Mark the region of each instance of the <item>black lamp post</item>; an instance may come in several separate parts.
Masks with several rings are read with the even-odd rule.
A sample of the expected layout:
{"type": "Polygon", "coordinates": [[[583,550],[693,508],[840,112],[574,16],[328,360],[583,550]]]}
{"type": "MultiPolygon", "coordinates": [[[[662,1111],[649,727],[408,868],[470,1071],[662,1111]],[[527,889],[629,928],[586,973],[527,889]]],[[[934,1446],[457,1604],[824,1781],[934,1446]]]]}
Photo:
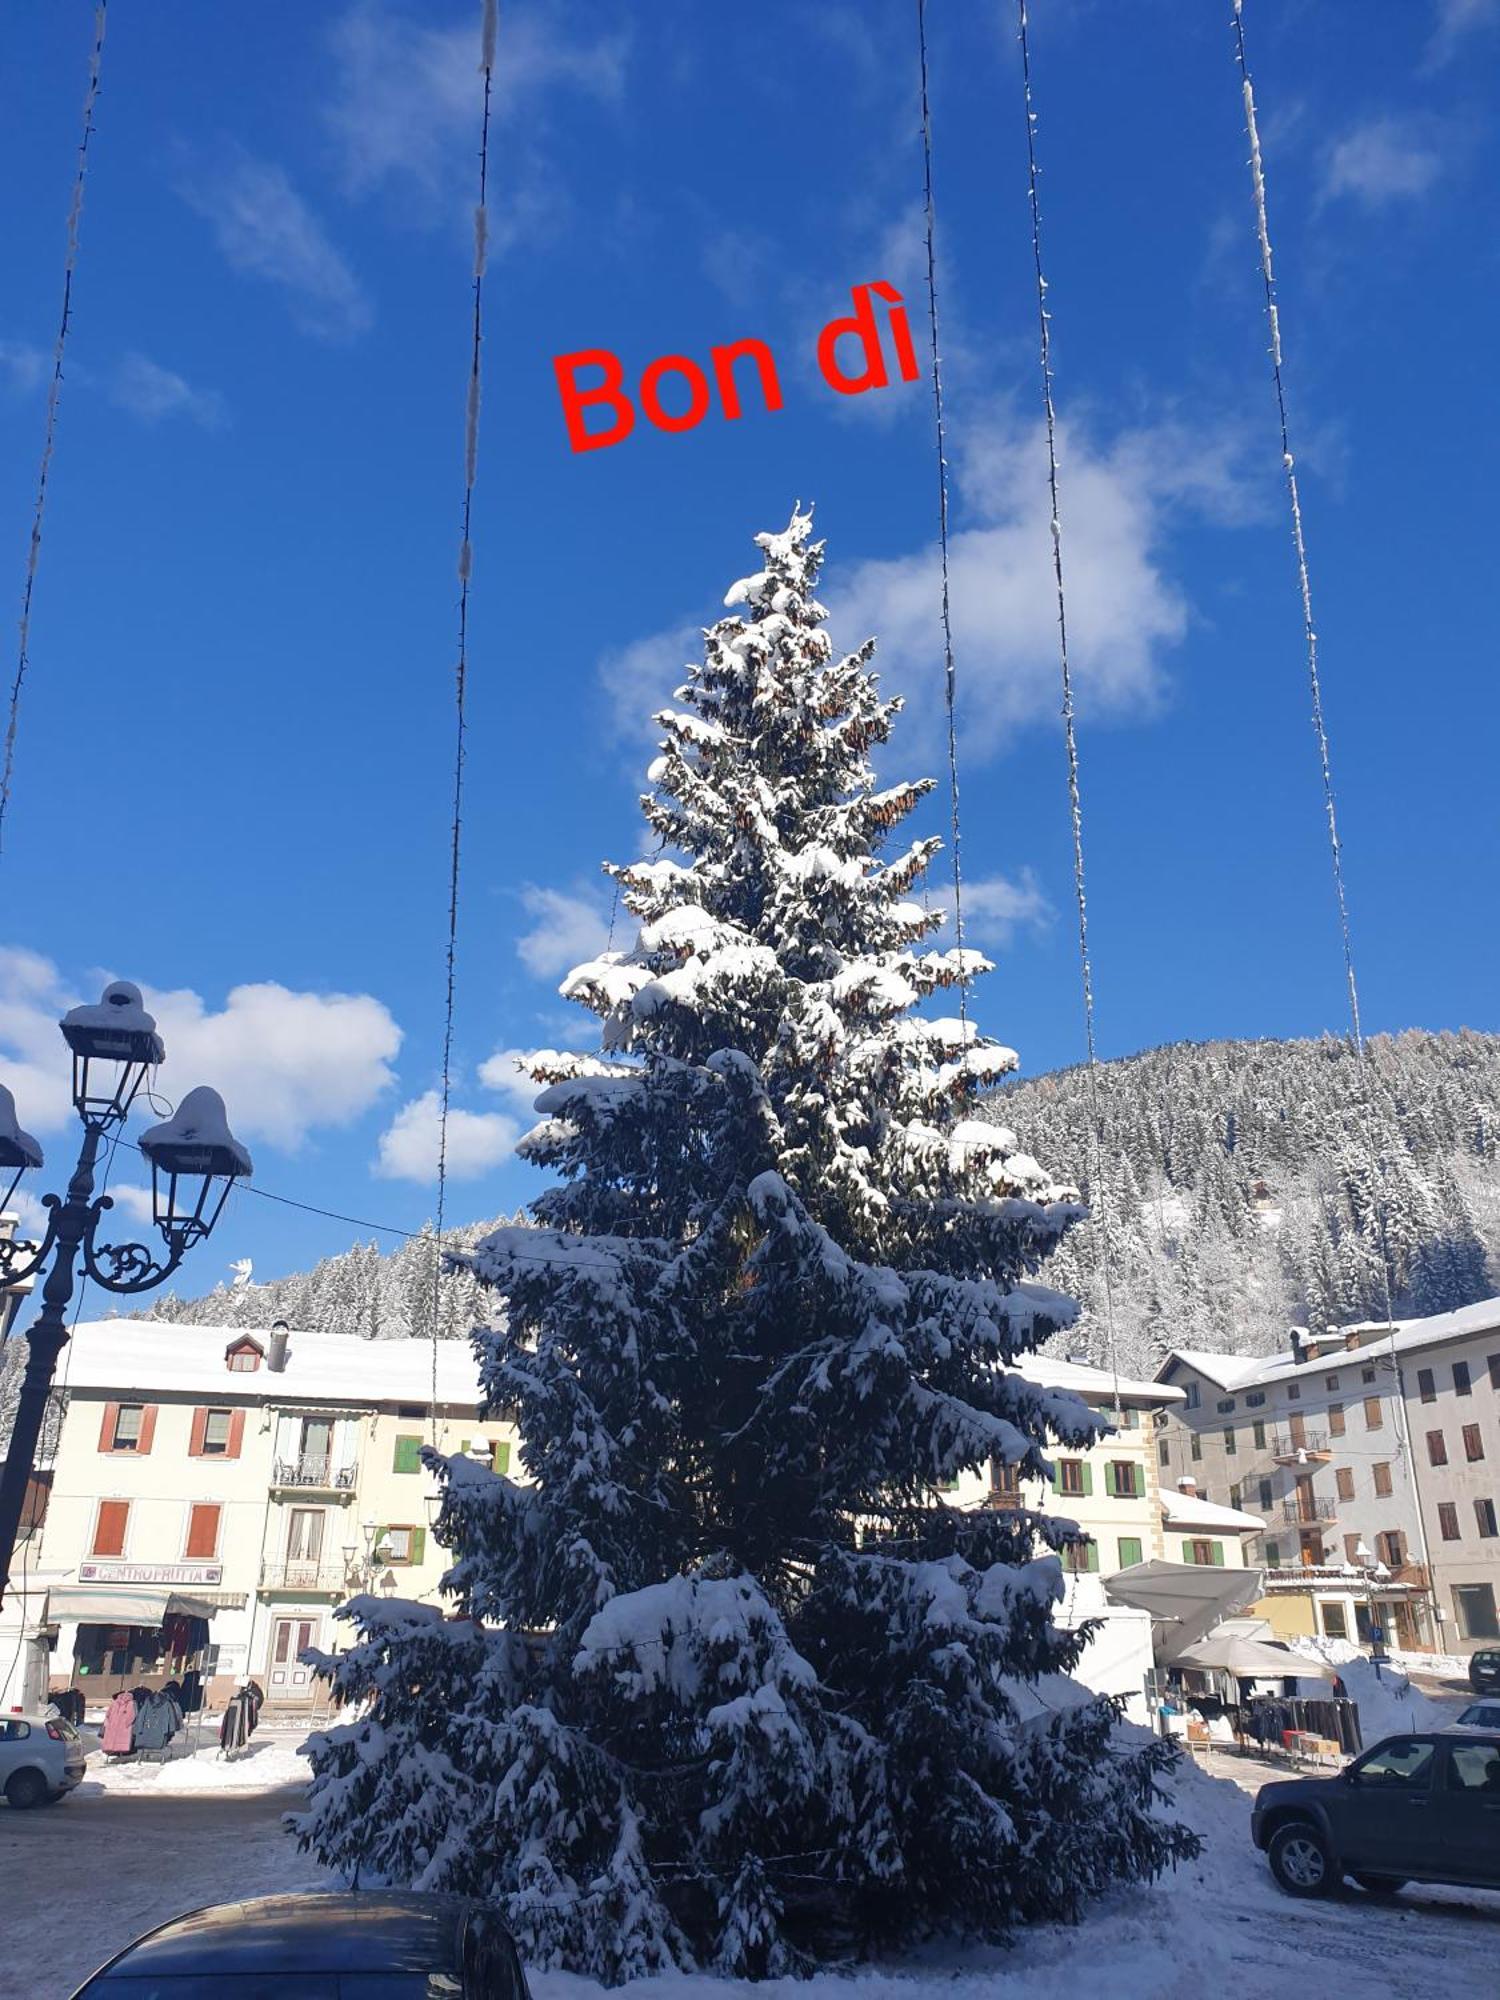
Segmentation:
{"type": "MultiPolygon", "coordinates": [[[[89,1278],[112,1293],[135,1294],[159,1284],[176,1270],[187,1250],[210,1233],[234,1180],[252,1172],[249,1154],[231,1135],[218,1093],[203,1087],[188,1092],[174,1116],[144,1132],[139,1147],[152,1166],[154,1220],[167,1249],[163,1257],[142,1243],[100,1244],[97,1227],[112,1201],[92,1194],[100,1146],[125,1119],[149,1069],[164,1060],[164,1045],[135,985],[120,980],[107,986],[98,1004],[73,1008],[59,1024],[73,1058],[73,1101],[84,1128],[83,1144],[65,1197],[43,1196],[49,1217],[41,1244],[0,1240],[0,1284],[21,1282],[52,1260],[42,1290],[42,1312],[27,1331],[28,1361],[0,1483],[0,1603],[9,1580],[10,1565],[58,1357],[69,1336],[66,1317],[80,1259],[89,1278]]],[[[42,1148],[17,1125],[12,1094],[0,1086],[0,1175],[12,1171],[11,1194],[25,1169],[43,1165],[42,1148]]]]}

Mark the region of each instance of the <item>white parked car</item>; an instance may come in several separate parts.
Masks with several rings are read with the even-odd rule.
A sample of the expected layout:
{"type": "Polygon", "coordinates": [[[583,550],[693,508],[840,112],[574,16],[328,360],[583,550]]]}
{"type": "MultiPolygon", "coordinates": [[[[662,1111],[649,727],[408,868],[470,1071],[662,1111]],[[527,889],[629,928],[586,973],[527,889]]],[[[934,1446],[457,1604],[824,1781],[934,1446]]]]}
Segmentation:
{"type": "Polygon", "coordinates": [[[85,1774],[87,1752],[75,1727],[58,1715],[27,1712],[0,1715],[0,1791],[13,1808],[24,1809],[61,1799],[81,1781],[85,1774]]]}
{"type": "Polygon", "coordinates": [[[1491,1731],[1500,1730],[1500,1700],[1490,1698],[1471,1703],[1456,1719],[1454,1727],[1475,1728],[1491,1731]]]}

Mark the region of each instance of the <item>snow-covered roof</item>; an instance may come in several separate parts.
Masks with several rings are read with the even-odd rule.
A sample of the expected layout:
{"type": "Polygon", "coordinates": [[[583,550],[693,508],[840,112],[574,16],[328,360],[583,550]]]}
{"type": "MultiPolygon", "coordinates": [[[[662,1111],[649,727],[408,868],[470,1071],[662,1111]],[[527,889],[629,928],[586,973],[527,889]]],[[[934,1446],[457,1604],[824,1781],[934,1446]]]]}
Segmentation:
{"type": "MultiPolygon", "coordinates": [[[[119,1319],[83,1322],[75,1329],[66,1362],[68,1391],[130,1391],[199,1396],[225,1402],[247,1399],[258,1403],[317,1402],[364,1408],[400,1403],[427,1405],[431,1398],[432,1346],[423,1340],[370,1340],[354,1335],[290,1330],[285,1370],[273,1371],[264,1363],[254,1371],[230,1372],[225,1352],[248,1335],[265,1349],[269,1340],[268,1330],[119,1319]]],[[[480,1392],[475,1361],[467,1340],[438,1342],[438,1402],[478,1408],[480,1392]]]]}
{"type": "Polygon", "coordinates": [[[1265,1520],[1243,1511],[1214,1503],[1194,1495],[1164,1489],[1161,1495],[1163,1519],[1166,1527],[1188,1529],[1216,1529],[1239,1533],[1259,1533],[1265,1529],[1265,1520]]]}
{"type": "MultiPolygon", "coordinates": [[[[1044,1354],[1027,1354],[1017,1359],[1016,1368],[1027,1380],[1042,1386],[1069,1390],[1092,1403],[1113,1401],[1116,1380],[1110,1371],[1044,1354]]],[[[1145,1381],[1121,1376],[1118,1385],[1120,1396],[1128,1402],[1161,1405],[1184,1402],[1186,1393],[1178,1387],[1157,1381],[1145,1381]]]]}
{"type": "Polygon", "coordinates": [[[1285,1349],[1271,1356],[1245,1356],[1179,1348],[1169,1351],[1158,1374],[1159,1382],[1177,1363],[1187,1366],[1228,1392],[1328,1373],[1356,1358],[1377,1356],[1393,1348],[1400,1354],[1487,1333],[1500,1337],[1500,1298],[1490,1298],[1445,1314],[1394,1321],[1396,1332],[1392,1342],[1387,1321],[1352,1323],[1338,1331],[1359,1336],[1359,1344],[1352,1350],[1341,1347],[1327,1348],[1320,1354],[1297,1364],[1285,1349]]]}

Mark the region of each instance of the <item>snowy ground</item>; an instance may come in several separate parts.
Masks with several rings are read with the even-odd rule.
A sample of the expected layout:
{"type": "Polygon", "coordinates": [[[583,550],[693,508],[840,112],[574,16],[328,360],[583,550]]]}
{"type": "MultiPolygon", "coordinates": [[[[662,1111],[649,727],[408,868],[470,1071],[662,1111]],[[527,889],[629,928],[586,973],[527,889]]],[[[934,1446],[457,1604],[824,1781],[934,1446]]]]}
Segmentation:
{"type": "MultiPolygon", "coordinates": [[[[1500,1950],[1500,1895],[1445,1889],[1410,1889],[1391,1905],[1377,1905],[1353,1890],[1331,1902],[1297,1903],[1278,1892],[1248,1838],[1250,1793],[1267,1772],[1214,1752],[1207,1771],[1185,1767],[1175,1783],[1179,1812],[1206,1837],[1202,1859],[1137,1896],[1112,1898],[1075,1930],[1046,1929],[1026,1935],[1012,1951],[953,1953],[896,1968],[727,1993],[725,1983],[697,1977],[651,1980],[630,1988],[631,2000],[781,2000],[1076,2000],[1080,1991],[1108,1992],[1111,2000],[1204,2000],[1204,1994],[1318,1990],[1321,2000],[1425,2000],[1437,1989],[1476,1996],[1496,1992],[1500,1950]]],[[[329,1880],[282,1833],[279,1822],[304,1769],[292,1739],[260,1733],[245,1759],[224,1764],[211,1748],[160,1766],[95,1767],[76,1796],[58,1808],[19,1814],[0,1807],[0,1873],[6,1910],[0,1982],[3,2000],[64,2000],[79,1980],[130,1937],[194,1905],[278,1889],[314,1887],[329,1880]]],[[[536,2000],[603,2000],[597,1985],[568,1975],[538,1974],[531,1979],[536,2000]]]]}

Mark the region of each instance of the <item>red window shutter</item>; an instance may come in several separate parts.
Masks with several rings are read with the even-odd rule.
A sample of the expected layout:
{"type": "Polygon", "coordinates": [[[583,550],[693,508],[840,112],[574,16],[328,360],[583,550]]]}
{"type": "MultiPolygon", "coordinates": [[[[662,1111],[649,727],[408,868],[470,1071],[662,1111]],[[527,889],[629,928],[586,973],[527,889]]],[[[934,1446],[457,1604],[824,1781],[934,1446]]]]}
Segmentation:
{"type": "Polygon", "coordinates": [[[231,1412],[226,1448],[224,1456],[236,1459],[241,1453],[245,1416],[244,1409],[236,1409],[231,1412]]]}
{"type": "Polygon", "coordinates": [[[203,1456],[203,1450],[208,1412],[206,1408],[195,1408],[193,1415],[189,1448],[189,1455],[199,1457],[203,1456]]]}
{"type": "Polygon", "coordinates": [[[98,1449],[102,1452],[113,1451],[114,1433],[120,1406],[113,1401],[104,1405],[98,1449]]]}
{"type": "Polygon", "coordinates": [[[96,1523],[92,1553],[97,1556],[120,1556],[123,1552],[129,1509],[129,1502],[117,1500],[100,1501],[96,1523]]]}
{"type": "Polygon", "coordinates": [[[216,1554],[219,1530],[220,1508],[218,1504],[193,1505],[191,1510],[186,1552],[187,1558],[210,1559],[216,1554]]]}
{"type": "Polygon", "coordinates": [[[143,1409],[141,1426],[137,1448],[137,1455],[144,1455],[151,1452],[157,1415],[157,1406],[147,1404],[143,1409]]]}

